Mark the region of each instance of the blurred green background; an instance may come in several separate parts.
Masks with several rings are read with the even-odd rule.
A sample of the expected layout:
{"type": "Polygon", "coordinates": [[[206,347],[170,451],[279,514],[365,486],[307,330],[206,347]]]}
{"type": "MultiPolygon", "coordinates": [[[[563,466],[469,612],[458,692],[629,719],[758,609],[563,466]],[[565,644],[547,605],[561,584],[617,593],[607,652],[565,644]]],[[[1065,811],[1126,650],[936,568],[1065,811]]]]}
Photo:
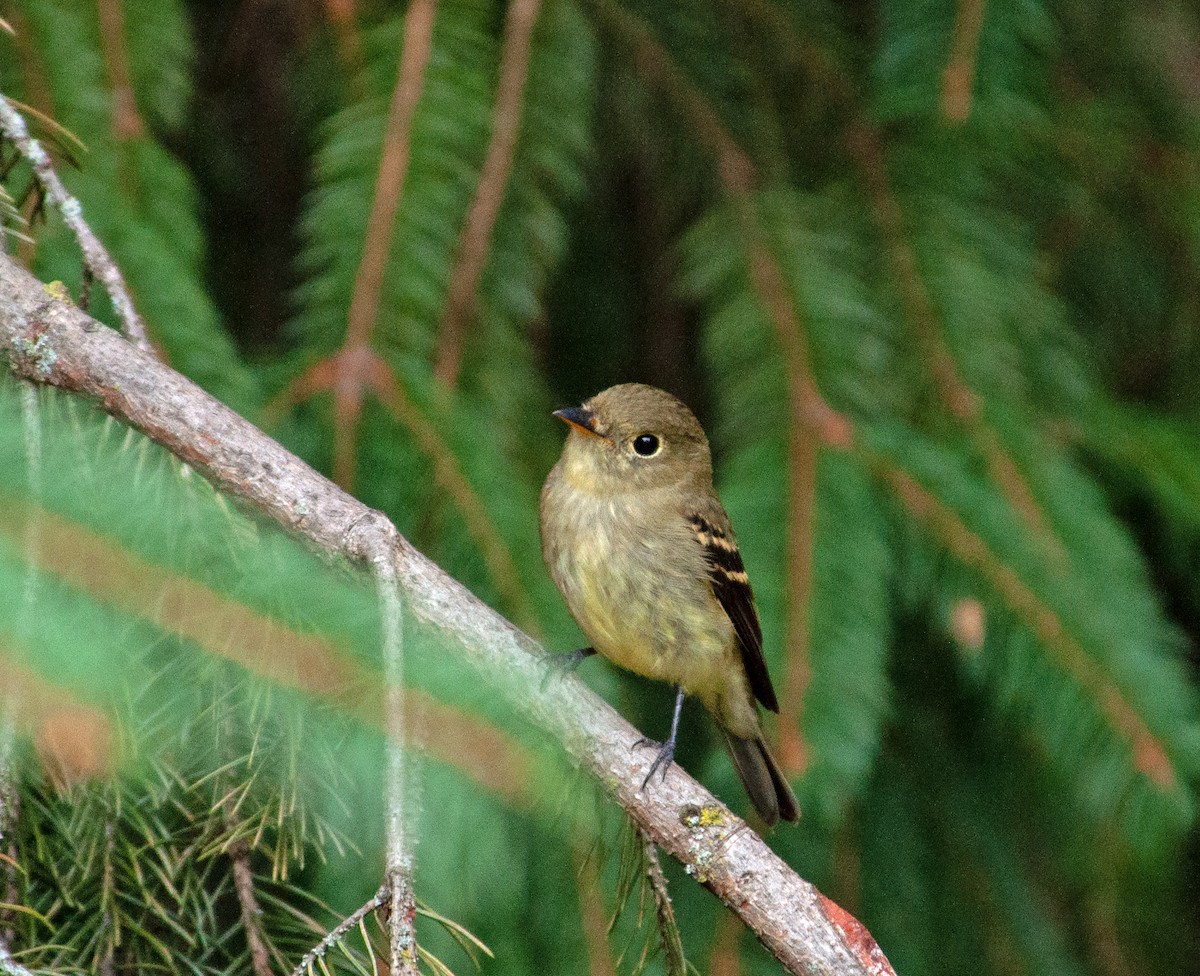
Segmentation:
{"type": "MultiPolygon", "coordinates": [[[[801,824],[768,835],[778,853],[868,925],[900,974],[1170,974],[1194,972],[1200,941],[1198,656],[1200,543],[1200,18],[1192,4],[1063,0],[659,0],[423,0],[410,6],[349,0],[4,0],[0,76],[121,267],[162,357],[390,518],[422,551],[555,651],[583,643],[540,563],[536,495],[564,436],[549,414],[616,382],[649,381],[685,398],[711,433],[718,477],[757,595],[782,714],[768,727],[805,810],[801,824]]],[[[0,657],[11,705],[1,735],[0,935],[25,967],[42,971],[247,973],[250,958],[229,864],[250,857],[277,973],[379,885],[383,829],[378,634],[372,587],[304,552],[94,409],[0,375],[0,657]],[[315,660],[345,680],[323,684],[304,669],[315,660]]],[[[622,818],[427,634],[406,641],[423,757],[413,763],[418,896],[486,941],[485,974],[666,972],[622,818]]],[[[42,211],[27,168],[4,146],[3,185],[31,225],[8,224],[7,252],[114,321],[57,215],[42,211]]],[[[667,865],[688,963],[716,976],[780,971],[709,894],[667,865]]],[[[651,737],[665,733],[672,693],[588,661],[580,673],[651,737]]],[[[677,759],[741,813],[748,807],[714,732],[689,705],[677,759]]],[[[458,974],[476,966],[433,919],[418,920],[420,940],[458,974]]]]}

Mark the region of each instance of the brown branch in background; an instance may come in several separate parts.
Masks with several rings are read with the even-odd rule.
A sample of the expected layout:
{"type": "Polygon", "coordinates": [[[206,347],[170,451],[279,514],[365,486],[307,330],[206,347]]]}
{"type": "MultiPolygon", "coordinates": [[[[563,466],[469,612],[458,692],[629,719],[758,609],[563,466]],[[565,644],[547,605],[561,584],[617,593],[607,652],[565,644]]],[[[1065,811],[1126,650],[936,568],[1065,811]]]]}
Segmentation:
{"type": "Polygon", "coordinates": [[[1103,885],[1092,891],[1085,904],[1086,944],[1087,954],[1097,972],[1103,976],[1129,976],[1153,971],[1154,965],[1137,946],[1124,944],[1127,909],[1111,886],[1103,885]]]}
{"type": "Polygon", "coordinates": [[[656,905],[656,919],[667,976],[686,976],[687,966],[680,934],[667,888],[667,882],[659,859],[656,845],[643,834],[639,834],[642,840],[647,876],[656,905]]]}
{"type": "Polygon", "coordinates": [[[861,912],[863,891],[862,878],[862,853],[859,840],[861,833],[857,807],[848,805],[842,816],[832,838],[831,850],[832,858],[832,874],[830,886],[838,904],[855,913],[861,912]]]}
{"type": "Polygon", "coordinates": [[[143,322],[130,297],[120,270],[83,218],[81,203],[70,194],[58,176],[48,155],[39,142],[30,136],[23,118],[0,92],[0,130],[32,168],[35,178],[46,197],[59,211],[80,246],[85,264],[105,286],[126,338],[144,352],[153,352],[143,322]]]}
{"type": "Polygon", "coordinates": [[[286,408],[333,386],[352,372],[363,389],[369,389],[415,441],[418,449],[433,465],[434,481],[458,509],[468,534],[479,548],[495,588],[522,628],[536,634],[537,622],[531,599],[507,545],[478,494],[468,479],[452,449],[444,441],[437,428],[409,398],[390,367],[369,347],[361,346],[353,350],[345,349],[329,359],[323,360],[295,379],[266,407],[267,426],[286,408]]]}
{"type": "MultiPolygon", "coordinates": [[[[939,318],[925,286],[916,255],[908,239],[901,210],[889,180],[881,134],[861,113],[857,91],[851,78],[829,52],[800,33],[791,17],[767,0],[748,0],[746,8],[769,28],[768,35],[778,41],[790,67],[810,73],[839,105],[847,120],[844,137],[852,161],[857,165],[868,191],[871,213],[879,227],[886,257],[908,319],[933,374],[936,387],[946,407],[965,427],[979,448],[1000,490],[1039,538],[1045,540],[1052,557],[1065,562],[1067,551],[1048,524],[1027,480],[983,416],[977,396],[959,374],[957,365],[942,335],[939,318]]],[[[979,7],[975,43],[982,26],[984,0],[960,0],[965,5],[975,4],[979,7]]]]}
{"type": "Polygon", "coordinates": [[[326,16],[333,29],[339,53],[348,77],[357,79],[363,64],[363,58],[361,40],[357,25],[357,12],[355,0],[323,0],[326,16]]]}
{"type": "Polygon", "coordinates": [[[892,489],[912,514],[929,525],[939,540],[964,564],[980,573],[991,585],[1002,600],[1053,655],[1061,669],[1092,697],[1097,707],[1116,731],[1130,743],[1134,768],[1163,791],[1176,789],[1180,780],[1165,747],[1151,731],[1120,690],[1066,627],[1062,620],[1025,582],[1019,575],[992,552],[985,541],[967,527],[955,512],[930,493],[907,473],[889,464],[876,464],[876,472],[892,489]]]}
{"type": "Polygon", "coordinates": [[[675,763],[651,789],[641,790],[651,757],[633,747],[641,735],[576,677],[565,676],[542,687],[547,653],[413,548],[380,513],[370,510],[181,375],[138,350],[67,302],[48,300],[40,282],[0,254],[0,348],[15,375],[97,400],[105,409],[161,444],[216,486],[331,556],[364,565],[387,544],[413,625],[439,637],[446,654],[471,666],[497,695],[554,740],[621,806],[644,834],[677,859],[747,925],[791,974],[875,976],[892,972],[866,931],[794,872],[755,833],[675,763]]]}
{"type": "Polygon", "coordinates": [[[363,251],[350,302],[346,332],[334,386],[335,419],[334,480],[348,489],[353,483],[356,455],[356,437],[364,393],[361,374],[352,368],[369,345],[377,321],[387,263],[410,156],[412,124],[423,86],[425,70],[430,56],[437,0],[413,0],[406,13],[403,48],[388,116],[373,200],[364,237],[363,251]]]}
{"type": "Polygon", "coordinates": [[[725,129],[724,123],[703,94],[694,86],[643,20],[613,0],[591,0],[600,15],[632,48],[638,70],[654,80],[687,117],[700,140],[713,153],[722,185],[735,196],[743,197],[751,193],[756,185],[755,167],[747,155],[725,129]]]}
{"type": "Polygon", "coordinates": [[[446,310],[441,322],[434,375],[448,386],[454,387],[460,369],[466,332],[475,310],[476,293],[488,256],[492,232],[505,196],[521,124],[524,93],[528,74],[532,39],[540,8],[540,0],[511,0],[508,6],[500,61],[492,132],[475,196],[460,237],[456,260],[451,273],[446,310]]]}
{"type": "Polygon", "coordinates": [[[33,34],[27,19],[19,5],[12,4],[9,11],[14,25],[14,46],[20,66],[20,87],[28,102],[41,113],[42,118],[52,118],[56,115],[53,93],[38,49],[32,38],[33,34]]]}
{"type": "Polygon", "coordinates": [[[709,976],[742,976],[743,970],[739,944],[743,928],[732,914],[725,914],[718,920],[713,941],[709,963],[709,976]]]}
{"type": "Polygon", "coordinates": [[[314,966],[319,965],[322,972],[329,972],[323,961],[326,954],[372,913],[387,904],[390,892],[389,885],[383,884],[370,899],[327,933],[317,945],[304,956],[292,972],[291,976],[312,976],[316,971],[314,966]]]}
{"type": "Polygon", "coordinates": [[[363,251],[349,308],[346,344],[351,347],[367,344],[376,324],[384,274],[410,156],[412,124],[423,86],[425,70],[430,56],[437,0],[414,0],[406,13],[403,46],[396,83],[391,101],[372,204],[364,239],[363,251]]]}
{"type": "Polygon", "coordinates": [[[580,838],[572,846],[572,850],[583,935],[588,957],[588,976],[617,976],[617,969],[612,958],[609,942],[609,929],[601,893],[599,871],[593,858],[586,853],[586,840],[580,838]]]}
{"type": "MultiPolygon", "coordinates": [[[[262,930],[262,912],[255,890],[253,874],[250,862],[250,847],[243,838],[233,841],[226,853],[230,860],[236,897],[239,905],[241,920],[250,956],[252,970],[256,976],[272,976],[269,954],[262,930]]],[[[222,802],[222,816],[227,829],[231,828],[233,821],[234,801],[233,792],[228,792],[222,802]]]]}
{"type": "Polygon", "coordinates": [[[512,554],[479,496],[471,485],[457,458],[442,439],[435,425],[418,410],[389,370],[386,376],[380,378],[381,402],[414,439],[419,449],[434,465],[434,481],[447,492],[460,512],[469,534],[478,544],[490,577],[519,625],[534,636],[538,635],[537,615],[512,554]]]}
{"type": "Polygon", "coordinates": [[[787,574],[785,585],[787,616],[785,643],[786,664],[780,698],[780,720],[776,725],[777,756],[785,771],[793,777],[806,773],[810,760],[808,746],[801,730],[805,698],[812,675],[811,657],[809,647],[810,623],[810,601],[814,573],[813,566],[820,445],[809,429],[793,422],[788,433],[788,458],[789,488],[786,550],[787,554],[787,574]]]}
{"type": "Polygon", "coordinates": [[[873,215],[880,230],[887,259],[909,321],[931,370],[942,400],[954,416],[965,426],[982,453],[991,474],[1002,492],[1038,538],[1046,542],[1053,557],[1062,563],[1067,559],[1066,550],[1049,525],[1026,478],[1002,444],[995,430],[984,418],[978,397],[962,377],[944,337],[940,317],[926,288],[914,248],[906,232],[902,210],[888,180],[886,158],[877,130],[867,124],[853,123],[848,130],[847,141],[857,160],[866,185],[873,215]]]}
{"type": "MultiPolygon", "coordinates": [[[[10,98],[9,102],[32,121],[54,130],[57,125],[54,121],[55,111],[54,98],[40,53],[32,40],[32,33],[28,21],[19,5],[13,4],[10,10],[15,35],[13,43],[19,64],[21,89],[26,95],[28,102],[24,103],[10,98]]],[[[14,254],[23,266],[32,267],[36,254],[37,242],[33,235],[21,235],[16,238],[19,242],[14,254]]],[[[39,195],[31,193],[27,205],[26,224],[41,202],[39,195]]],[[[81,300],[81,307],[88,307],[81,300]]],[[[64,134],[67,130],[59,127],[64,134]]]]}
{"type": "Polygon", "coordinates": [[[949,122],[959,124],[965,122],[970,112],[972,93],[978,49],[985,13],[985,0],[958,0],[949,61],[943,73],[941,106],[944,118],[949,122]]]}
{"type": "Polygon", "coordinates": [[[145,125],[138,111],[125,38],[123,0],[98,0],[98,10],[101,46],[112,97],[112,129],[117,142],[122,142],[142,137],[145,133],[145,125]]]}

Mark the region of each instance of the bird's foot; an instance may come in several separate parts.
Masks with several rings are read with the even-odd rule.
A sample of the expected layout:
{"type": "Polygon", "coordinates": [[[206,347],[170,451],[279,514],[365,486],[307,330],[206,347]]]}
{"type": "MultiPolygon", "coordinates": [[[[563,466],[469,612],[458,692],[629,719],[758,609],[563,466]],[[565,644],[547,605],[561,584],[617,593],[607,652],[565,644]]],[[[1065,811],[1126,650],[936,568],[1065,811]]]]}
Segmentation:
{"type": "Polygon", "coordinates": [[[633,744],[632,748],[653,747],[657,749],[657,753],[643,781],[642,788],[644,790],[655,773],[661,770],[660,780],[665,780],[667,771],[673,760],[675,748],[675,742],[673,738],[662,744],[648,738],[642,738],[633,744]]]}
{"type": "Polygon", "coordinates": [[[574,651],[569,654],[547,654],[546,659],[546,669],[539,689],[544,693],[552,678],[562,676],[575,670],[584,659],[597,653],[593,647],[585,647],[574,651]]]}

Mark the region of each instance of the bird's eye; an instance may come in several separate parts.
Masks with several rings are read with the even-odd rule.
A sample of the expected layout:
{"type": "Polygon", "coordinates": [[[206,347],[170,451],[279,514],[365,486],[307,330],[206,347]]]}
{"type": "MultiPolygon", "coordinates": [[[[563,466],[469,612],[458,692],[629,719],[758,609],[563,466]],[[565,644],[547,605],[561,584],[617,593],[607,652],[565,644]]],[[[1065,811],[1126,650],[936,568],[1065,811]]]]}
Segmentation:
{"type": "Polygon", "coordinates": [[[661,443],[658,437],[652,434],[645,433],[634,438],[632,442],[633,449],[635,453],[642,457],[652,457],[661,451],[661,443]]]}

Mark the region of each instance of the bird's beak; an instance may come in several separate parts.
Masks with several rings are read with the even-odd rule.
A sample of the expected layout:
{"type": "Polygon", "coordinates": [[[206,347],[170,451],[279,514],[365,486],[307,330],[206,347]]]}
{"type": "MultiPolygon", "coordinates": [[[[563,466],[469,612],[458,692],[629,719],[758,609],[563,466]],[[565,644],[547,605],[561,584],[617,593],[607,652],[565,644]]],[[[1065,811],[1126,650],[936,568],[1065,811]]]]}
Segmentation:
{"type": "Polygon", "coordinates": [[[592,412],[582,407],[566,408],[554,411],[553,415],[583,433],[604,439],[605,435],[596,429],[596,419],[592,412]]]}

